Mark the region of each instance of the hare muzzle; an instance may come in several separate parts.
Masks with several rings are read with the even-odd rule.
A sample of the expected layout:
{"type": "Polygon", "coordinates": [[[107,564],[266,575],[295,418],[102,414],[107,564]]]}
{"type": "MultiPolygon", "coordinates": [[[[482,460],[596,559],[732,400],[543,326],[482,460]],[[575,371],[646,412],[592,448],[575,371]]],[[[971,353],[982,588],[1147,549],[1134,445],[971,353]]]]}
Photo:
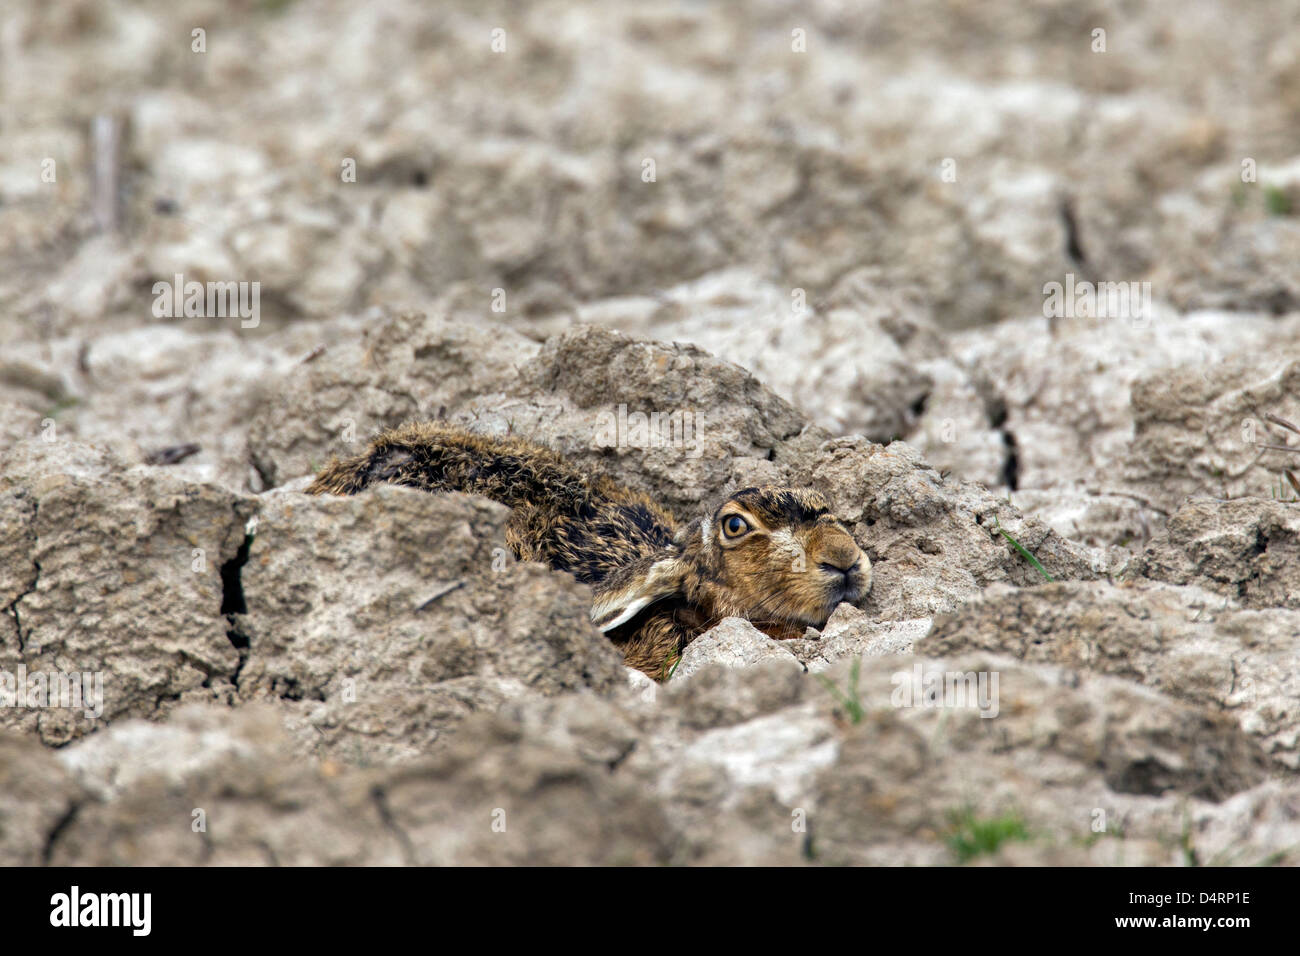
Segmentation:
{"type": "Polygon", "coordinates": [[[827,615],[841,601],[857,601],[870,587],[870,561],[848,533],[838,528],[821,529],[813,551],[817,565],[816,569],[825,582],[827,615]]]}

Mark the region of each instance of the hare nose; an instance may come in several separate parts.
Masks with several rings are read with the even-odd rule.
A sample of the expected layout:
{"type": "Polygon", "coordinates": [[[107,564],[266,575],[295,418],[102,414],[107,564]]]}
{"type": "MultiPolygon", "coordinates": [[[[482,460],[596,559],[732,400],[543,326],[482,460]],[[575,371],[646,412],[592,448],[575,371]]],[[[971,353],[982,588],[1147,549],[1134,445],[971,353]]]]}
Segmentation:
{"type": "Polygon", "coordinates": [[[860,565],[861,553],[856,546],[845,547],[833,549],[824,555],[820,565],[823,570],[848,574],[860,565]]]}

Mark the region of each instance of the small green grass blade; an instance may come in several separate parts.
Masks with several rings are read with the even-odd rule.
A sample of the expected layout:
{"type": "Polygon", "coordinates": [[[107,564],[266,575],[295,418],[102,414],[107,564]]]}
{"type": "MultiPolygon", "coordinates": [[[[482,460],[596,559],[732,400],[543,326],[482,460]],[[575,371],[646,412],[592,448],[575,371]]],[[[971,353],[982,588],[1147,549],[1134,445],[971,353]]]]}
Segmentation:
{"type": "Polygon", "coordinates": [[[1054,578],[1050,575],[1036,557],[1025,548],[1011,535],[1003,529],[995,515],[994,519],[995,527],[999,532],[1042,576],[1047,582],[1054,582],[1054,578]]]}

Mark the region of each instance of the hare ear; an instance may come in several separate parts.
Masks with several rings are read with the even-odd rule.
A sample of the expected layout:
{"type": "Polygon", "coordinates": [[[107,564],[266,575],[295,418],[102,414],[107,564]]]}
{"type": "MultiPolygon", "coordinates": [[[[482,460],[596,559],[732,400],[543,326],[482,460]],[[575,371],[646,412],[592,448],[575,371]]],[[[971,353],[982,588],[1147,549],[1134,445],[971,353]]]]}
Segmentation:
{"type": "Polygon", "coordinates": [[[606,633],[631,620],[645,608],[657,602],[682,593],[688,564],[679,557],[669,557],[636,566],[608,583],[608,589],[597,594],[591,610],[591,620],[601,631],[606,633]]]}

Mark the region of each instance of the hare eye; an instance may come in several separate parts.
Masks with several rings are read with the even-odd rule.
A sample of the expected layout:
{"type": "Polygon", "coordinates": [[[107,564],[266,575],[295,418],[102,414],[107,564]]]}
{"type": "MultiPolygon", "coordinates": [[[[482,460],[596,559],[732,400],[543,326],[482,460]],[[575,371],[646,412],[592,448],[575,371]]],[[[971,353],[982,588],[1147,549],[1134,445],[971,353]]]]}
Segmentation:
{"type": "Polygon", "coordinates": [[[729,537],[737,537],[750,529],[746,521],[738,515],[730,515],[724,522],[724,533],[729,537]]]}

